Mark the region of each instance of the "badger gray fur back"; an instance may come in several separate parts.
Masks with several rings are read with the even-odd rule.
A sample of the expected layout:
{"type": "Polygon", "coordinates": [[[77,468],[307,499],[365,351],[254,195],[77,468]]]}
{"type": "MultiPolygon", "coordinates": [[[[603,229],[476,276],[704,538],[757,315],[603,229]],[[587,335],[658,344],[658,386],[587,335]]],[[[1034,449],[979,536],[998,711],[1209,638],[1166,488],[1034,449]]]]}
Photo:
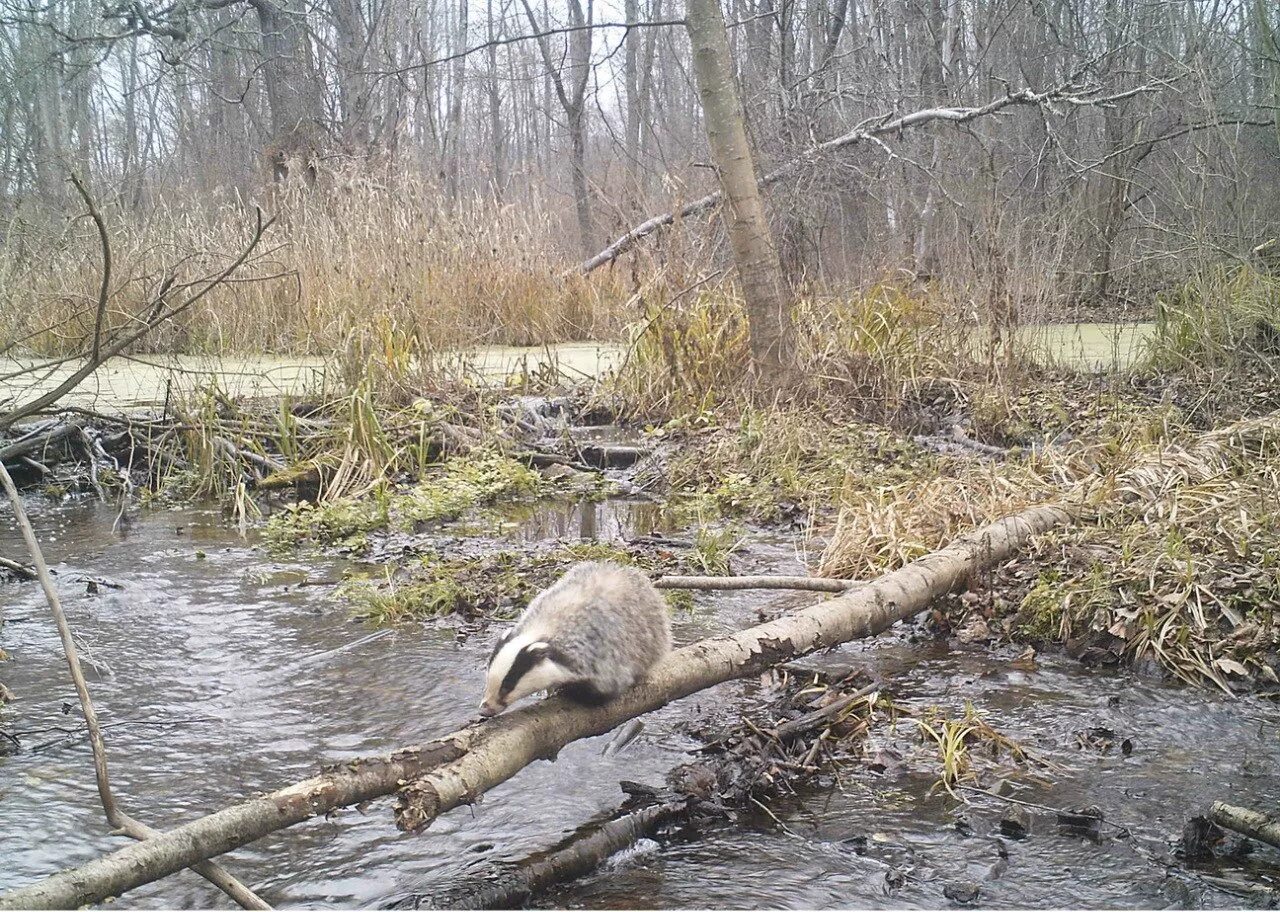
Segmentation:
{"type": "Polygon", "coordinates": [[[551,587],[536,596],[516,626],[518,631],[549,641],[570,659],[587,681],[604,697],[616,696],[635,684],[672,646],[666,602],[641,571],[611,563],[595,562],[575,565],[551,587]]]}
{"type": "Polygon", "coordinates": [[[495,647],[490,662],[483,712],[492,715],[528,693],[554,686],[581,700],[610,700],[635,685],[672,646],[666,602],[643,573],[614,563],[592,562],[575,565],[550,587],[534,598],[515,626],[495,647]]]}

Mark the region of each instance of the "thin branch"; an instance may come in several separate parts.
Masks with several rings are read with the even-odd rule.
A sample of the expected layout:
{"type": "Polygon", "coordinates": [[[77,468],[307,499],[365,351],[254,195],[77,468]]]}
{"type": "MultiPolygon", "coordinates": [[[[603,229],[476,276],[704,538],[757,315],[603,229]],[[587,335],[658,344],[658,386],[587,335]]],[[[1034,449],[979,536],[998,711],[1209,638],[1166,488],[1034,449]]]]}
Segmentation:
{"type": "MultiPolygon", "coordinates": [[[[532,40],[543,42],[550,37],[600,29],[620,28],[629,31],[633,29],[655,27],[684,27],[685,19],[648,21],[591,23],[561,27],[501,38],[496,38],[452,54],[397,69],[383,70],[365,70],[365,74],[381,77],[398,76],[412,73],[453,62],[490,49],[532,40]]],[[[558,68],[550,67],[553,71],[558,68]]]]}
{"type": "MultiPolygon", "coordinates": [[[[262,211],[258,208],[254,233],[247,245],[235,259],[218,274],[204,281],[204,285],[177,306],[165,310],[162,297],[152,306],[152,315],[133,331],[117,337],[103,350],[88,358],[85,363],[52,390],[0,416],[0,431],[17,421],[47,408],[76,387],[106,361],[122,352],[129,346],[149,333],[157,326],[187,310],[221,284],[246,261],[259,244],[267,228],[274,222],[274,218],[264,221],[262,211]]],[[[189,288],[199,283],[190,283],[189,288]]]]}
{"type": "Polygon", "coordinates": [[[103,260],[102,274],[95,318],[91,359],[97,361],[99,357],[103,325],[109,297],[110,284],[112,275],[112,253],[106,225],[94,201],[82,179],[73,172],[70,179],[86,206],[99,234],[103,260]]]}
{"type": "MultiPolygon", "coordinates": [[[[991,115],[1013,106],[1032,105],[1051,110],[1054,103],[1082,106],[1106,107],[1135,94],[1158,91],[1154,86],[1142,86],[1109,96],[1101,96],[1098,89],[1081,88],[1072,83],[1064,83],[1040,93],[1027,88],[1010,92],[979,107],[954,106],[929,108],[896,117],[891,114],[865,120],[850,131],[814,146],[759,179],[759,186],[766,187],[781,181],[828,154],[862,142],[879,142],[878,137],[936,121],[945,121],[960,124],[991,115]]],[[[636,226],[598,253],[575,268],[571,273],[587,274],[611,262],[643,238],[682,219],[708,211],[718,206],[721,200],[721,191],[715,191],[689,203],[678,210],[655,216],[636,226]]]]}
{"type": "Polygon", "coordinates": [[[668,575],[654,580],[655,588],[679,590],[795,590],[834,593],[844,593],[863,584],[859,581],[811,577],[781,576],[682,576],[668,575]]]}

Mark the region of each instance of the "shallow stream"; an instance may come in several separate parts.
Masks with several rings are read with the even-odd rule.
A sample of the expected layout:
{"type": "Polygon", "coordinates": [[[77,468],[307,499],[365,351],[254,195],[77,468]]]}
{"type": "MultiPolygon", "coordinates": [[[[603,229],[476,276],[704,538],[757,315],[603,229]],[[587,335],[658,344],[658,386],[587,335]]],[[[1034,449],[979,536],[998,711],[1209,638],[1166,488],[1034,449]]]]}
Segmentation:
{"type": "MultiPolygon", "coordinates": [[[[1001,907],[1225,907],[1258,902],[1215,888],[1184,867],[1166,868],[1172,839],[1215,798],[1263,809],[1280,805],[1280,707],[1251,698],[1235,699],[1048,657],[1022,669],[984,648],[950,646],[904,633],[840,650],[817,661],[867,664],[908,704],[974,705],[990,723],[1062,767],[1053,776],[1011,783],[1019,798],[1054,806],[1096,805],[1135,836],[1097,840],[1058,834],[1053,815],[1035,815],[1030,835],[1018,841],[996,837],[1000,803],[978,798],[966,807],[917,774],[847,770],[840,785],[772,806],[784,829],[767,817],[714,826],[697,839],[645,844],[593,875],[538,898],[537,904],[577,907],[946,907],[943,886],[958,879],[979,883],[982,905],[1001,907]],[[1074,732],[1104,726],[1133,749],[1081,750],[1074,732]]],[[[343,561],[309,555],[281,561],[240,537],[214,511],[153,510],[114,532],[115,512],[90,500],[56,504],[30,502],[73,625],[93,665],[87,671],[106,729],[115,786],[127,810],[158,827],[192,819],[233,800],[308,776],[322,765],[424,741],[472,719],[490,635],[443,622],[379,632],[351,618],[330,584],[342,576],[343,561]]],[[[397,832],[387,800],[298,826],[232,853],[226,864],[278,906],[388,905],[416,893],[430,896],[553,843],[591,817],[620,803],[619,779],[658,782],[697,745],[684,726],[699,714],[723,715],[750,703],[759,681],[722,686],[651,715],[640,738],[618,756],[600,756],[607,737],[570,745],[554,763],[539,762],[474,806],[448,814],[421,837],[397,832]]],[[[93,783],[88,745],[55,729],[76,727],[75,699],[46,607],[34,584],[0,583],[0,644],[9,655],[0,675],[19,699],[0,713],[0,729],[21,733],[24,751],[0,761],[0,891],[121,846],[106,831],[93,783]]],[[[632,502],[561,506],[520,520],[511,535],[526,538],[625,537],[645,533],[652,514],[632,502]]],[[[699,595],[695,611],[677,618],[680,642],[756,622],[757,609],[777,598],[766,593],[699,595]]],[[[226,906],[226,899],[186,872],[128,895],[129,907],[226,906]]],[[[735,557],[736,572],[795,572],[801,567],[791,541],[761,536],[735,557]]],[[[1280,872],[1280,855],[1262,849],[1247,861],[1253,880],[1280,872]]],[[[20,540],[8,516],[0,524],[0,555],[20,555],[20,540]]]]}

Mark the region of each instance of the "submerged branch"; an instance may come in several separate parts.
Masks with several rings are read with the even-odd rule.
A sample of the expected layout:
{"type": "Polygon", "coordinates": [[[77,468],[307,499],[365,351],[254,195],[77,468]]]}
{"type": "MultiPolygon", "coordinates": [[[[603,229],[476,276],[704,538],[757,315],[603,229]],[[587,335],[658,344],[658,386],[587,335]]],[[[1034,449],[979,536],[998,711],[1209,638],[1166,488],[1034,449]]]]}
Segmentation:
{"type": "Polygon", "coordinates": [[[662,825],[684,814],[689,806],[688,800],[677,799],[624,812],[601,823],[588,825],[548,852],[538,854],[510,870],[501,872],[494,881],[464,895],[444,897],[442,902],[426,902],[415,896],[413,908],[484,909],[516,909],[530,897],[556,884],[568,881],[590,872],[612,856],[658,830],[662,825]]]}

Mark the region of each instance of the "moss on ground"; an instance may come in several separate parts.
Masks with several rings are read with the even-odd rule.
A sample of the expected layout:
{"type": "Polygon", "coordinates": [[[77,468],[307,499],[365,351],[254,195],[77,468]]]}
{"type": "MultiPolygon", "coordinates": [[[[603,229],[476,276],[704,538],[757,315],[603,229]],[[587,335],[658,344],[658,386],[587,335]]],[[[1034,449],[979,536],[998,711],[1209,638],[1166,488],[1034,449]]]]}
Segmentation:
{"type": "Polygon", "coordinates": [[[513,459],[493,454],[477,457],[454,457],[410,486],[395,488],[385,481],[379,482],[366,494],[349,496],[318,504],[304,502],[287,506],[268,521],[266,529],[267,542],[277,547],[294,546],[308,543],[361,551],[368,545],[368,535],[376,531],[420,531],[433,524],[460,518],[466,511],[501,500],[514,501],[535,497],[544,491],[544,479],[535,471],[513,459]]]}

